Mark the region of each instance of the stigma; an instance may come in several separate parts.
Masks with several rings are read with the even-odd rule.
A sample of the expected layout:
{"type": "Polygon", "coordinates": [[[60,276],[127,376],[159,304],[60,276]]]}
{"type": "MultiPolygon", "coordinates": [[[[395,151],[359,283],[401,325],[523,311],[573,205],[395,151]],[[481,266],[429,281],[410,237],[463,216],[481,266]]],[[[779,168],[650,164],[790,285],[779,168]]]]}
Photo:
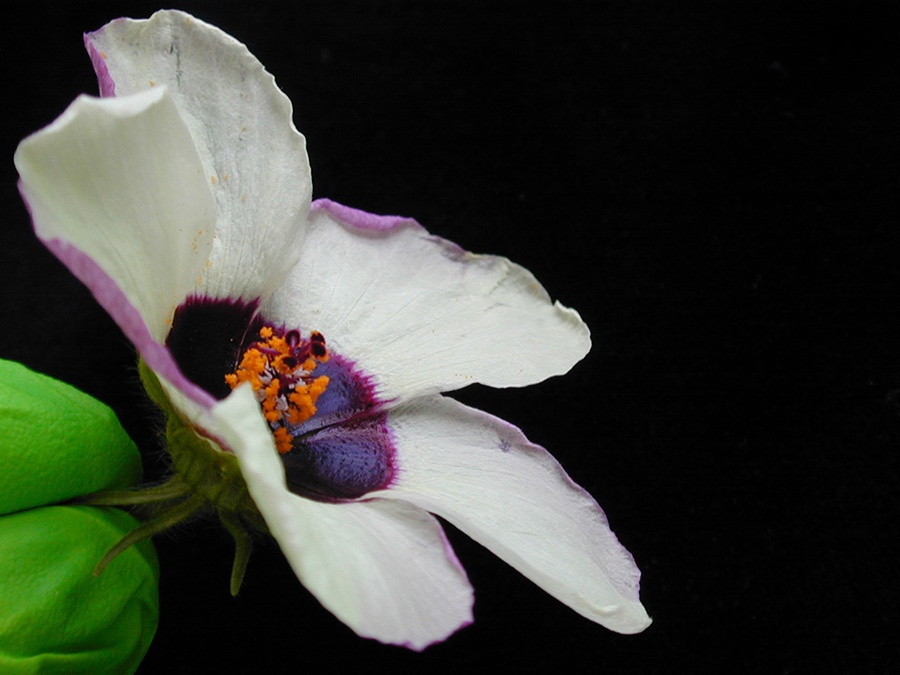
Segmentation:
{"type": "Polygon", "coordinates": [[[308,338],[303,338],[298,330],[285,330],[266,325],[258,330],[259,339],[246,347],[234,372],[225,375],[225,382],[233,389],[246,382],[250,383],[264,415],[272,430],[278,452],[284,455],[293,449],[294,429],[315,415],[317,399],[327,390],[330,379],[327,375],[316,376],[314,372],[319,364],[327,362],[330,356],[322,333],[312,332],[308,338]]]}

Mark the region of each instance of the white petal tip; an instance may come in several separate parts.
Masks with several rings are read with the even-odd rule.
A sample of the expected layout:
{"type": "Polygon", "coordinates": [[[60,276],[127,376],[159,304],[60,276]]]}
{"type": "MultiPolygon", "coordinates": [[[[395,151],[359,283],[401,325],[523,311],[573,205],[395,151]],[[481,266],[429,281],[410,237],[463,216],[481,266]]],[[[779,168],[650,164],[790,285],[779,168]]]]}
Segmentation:
{"type": "Polygon", "coordinates": [[[639,603],[624,605],[609,605],[596,608],[596,620],[610,630],[622,634],[637,634],[649,627],[652,621],[643,606],[639,603]]]}

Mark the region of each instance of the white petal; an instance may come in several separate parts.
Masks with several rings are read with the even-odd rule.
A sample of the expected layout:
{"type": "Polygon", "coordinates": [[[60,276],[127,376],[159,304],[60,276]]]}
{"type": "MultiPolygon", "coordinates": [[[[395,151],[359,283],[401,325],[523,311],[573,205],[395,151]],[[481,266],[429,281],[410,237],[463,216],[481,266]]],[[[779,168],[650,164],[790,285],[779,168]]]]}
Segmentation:
{"type": "Polygon", "coordinates": [[[502,257],[469,254],[453,244],[430,235],[411,219],[373,216],[319,199],[312,208],[306,241],[298,265],[262,312],[301,329],[322,331],[331,348],[354,361],[375,379],[382,399],[404,399],[420,394],[451,390],[475,382],[496,386],[523,386],[568,371],[591,348],[588,330],[576,312],[552,301],[530,272],[502,257]]]}
{"type": "Polygon", "coordinates": [[[290,100],[276,87],[274,79],[244,45],[217,28],[180,11],[159,11],[147,20],[119,19],[84,37],[105,95],[126,95],[162,85],[168,86],[198,148],[207,181],[215,197],[219,223],[203,292],[215,297],[265,297],[296,260],[311,196],[311,179],[304,139],[293,125],[290,100]]]}
{"type": "Polygon", "coordinates": [[[250,493],[299,579],[329,610],[360,635],[418,650],[443,639],[471,621],[472,589],[435,518],[411,505],[380,500],[331,504],[307,500],[287,491],[283,465],[276,453],[271,434],[248,387],[241,387],[213,409],[218,433],[237,456],[250,493]]]}
{"type": "Polygon", "coordinates": [[[21,177],[20,188],[30,209],[37,234],[46,242],[54,240],[69,244],[91,258],[110,277],[142,317],[155,341],[164,341],[174,309],[195,286],[207,258],[215,216],[213,201],[189,133],[164,87],[132,97],[112,99],[79,98],[52,124],[21,142],[14,159],[21,177]]]}
{"type": "Polygon", "coordinates": [[[157,375],[171,402],[180,412],[184,418],[201,427],[207,426],[208,410],[216,402],[212,396],[185,377],[168,348],[155,339],[141,315],[110,276],[91,258],[75,247],[59,239],[52,239],[46,242],[48,247],[90,290],[99,303],[112,317],[135,346],[145,362],[157,375]]]}
{"type": "Polygon", "coordinates": [[[544,449],[530,443],[516,427],[445,397],[433,396],[391,410],[388,421],[397,445],[398,476],[390,487],[369,496],[406,500],[442,517],[479,542],[580,614],[622,634],[640,632],[651,622],[638,597],[639,570],[609,528],[605,515],[591,496],[570,480],[561,467],[544,449]]]}

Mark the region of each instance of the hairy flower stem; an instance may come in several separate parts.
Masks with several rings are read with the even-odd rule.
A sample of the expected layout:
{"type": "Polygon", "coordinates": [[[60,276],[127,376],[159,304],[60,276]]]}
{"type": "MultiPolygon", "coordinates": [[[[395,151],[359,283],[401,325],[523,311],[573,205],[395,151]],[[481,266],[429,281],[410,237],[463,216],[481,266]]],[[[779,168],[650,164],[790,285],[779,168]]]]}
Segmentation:
{"type": "Polygon", "coordinates": [[[80,504],[96,506],[132,507],[148,519],[123,538],[106,553],[93,571],[98,576],[116,556],[133,544],[163,531],[196,515],[214,511],[235,542],[235,552],[230,587],[232,595],[237,594],[244,578],[252,547],[251,527],[266,532],[267,528],[248,492],[235,457],[198,434],[193,427],[179,416],[171,406],[155,375],[141,362],[139,366],[142,380],[149,396],[166,414],[166,430],[167,448],[171,456],[174,476],[160,485],[132,490],[100,492],[78,500],[80,504]]]}

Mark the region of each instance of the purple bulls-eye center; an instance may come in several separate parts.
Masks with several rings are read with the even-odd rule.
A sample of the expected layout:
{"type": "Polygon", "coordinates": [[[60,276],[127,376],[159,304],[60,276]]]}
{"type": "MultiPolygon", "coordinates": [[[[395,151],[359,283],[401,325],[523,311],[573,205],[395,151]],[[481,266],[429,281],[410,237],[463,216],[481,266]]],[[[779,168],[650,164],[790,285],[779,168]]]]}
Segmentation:
{"type": "Polygon", "coordinates": [[[272,389],[272,397],[258,395],[280,451],[290,490],[303,496],[322,501],[337,501],[356,498],[387,486],[393,477],[393,447],[386,421],[370,379],[342,355],[329,350],[325,356],[321,354],[327,336],[276,325],[258,313],[259,301],[249,302],[190,297],[176,309],[166,344],[186,377],[218,399],[224,399],[233,389],[225,377],[234,378],[249,352],[272,350],[265,337],[283,338],[289,352],[283,356],[291,368],[297,367],[296,373],[285,376],[265,371],[262,386],[272,389]],[[305,394],[315,386],[312,413],[308,415],[288,414],[295,389],[305,394]],[[277,416],[271,412],[273,398],[285,415],[277,416]],[[303,359],[315,357],[315,363],[302,368],[303,359]],[[279,377],[281,384],[271,384],[272,377],[279,377]]]}

